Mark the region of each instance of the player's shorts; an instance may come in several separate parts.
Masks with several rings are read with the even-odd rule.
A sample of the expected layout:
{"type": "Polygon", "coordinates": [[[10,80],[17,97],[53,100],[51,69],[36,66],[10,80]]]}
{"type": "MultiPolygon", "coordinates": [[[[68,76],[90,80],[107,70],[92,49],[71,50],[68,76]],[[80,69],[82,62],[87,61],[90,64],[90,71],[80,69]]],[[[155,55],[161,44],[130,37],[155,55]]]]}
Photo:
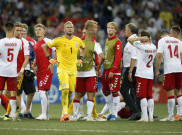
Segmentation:
{"type": "MultiPolygon", "coordinates": [[[[35,93],[36,91],[34,83],[34,79],[31,79],[25,75],[24,74],[23,83],[22,81],[21,89],[17,91],[17,95],[23,94],[22,93],[22,91],[24,91],[26,95],[27,95],[31,93],[35,93]]],[[[25,72],[26,74],[26,71],[25,72]]]]}
{"type": "Polygon", "coordinates": [[[108,71],[104,72],[106,71],[103,72],[102,81],[102,86],[103,86],[102,90],[105,91],[115,92],[120,91],[120,75],[114,75],[112,79],[109,79],[108,76],[109,72],[108,71]]]}
{"type": "Polygon", "coordinates": [[[148,99],[153,98],[152,90],[153,80],[152,79],[148,79],[137,77],[136,80],[136,93],[138,97],[143,98],[147,98],[148,99]]]}
{"type": "Polygon", "coordinates": [[[70,90],[68,91],[73,91],[74,92],[75,91],[76,81],[76,75],[69,75],[68,73],[64,72],[60,73],[58,73],[58,77],[60,85],[59,86],[59,90],[68,89],[70,90]]]}
{"type": "Polygon", "coordinates": [[[76,80],[76,87],[75,92],[96,92],[97,90],[96,81],[96,77],[77,77],[76,80]]]}
{"type": "Polygon", "coordinates": [[[177,89],[181,89],[182,87],[182,73],[172,73],[168,74],[165,74],[164,77],[164,81],[163,88],[167,90],[177,89]]]}
{"type": "Polygon", "coordinates": [[[23,74],[21,78],[17,78],[18,86],[18,90],[22,89],[21,88],[22,83],[24,75],[23,74]]]}
{"type": "Polygon", "coordinates": [[[0,76],[0,91],[4,90],[6,80],[7,82],[7,90],[10,91],[17,91],[18,90],[17,83],[17,77],[4,77],[0,76]]]}
{"type": "Polygon", "coordinates": [[[50,70],[49,70],[42,72],[38,72],[37,75],[37,84],[38,90],[41,90],[46,91],[50,90],[52,78],[53,75],[50,70]]]}

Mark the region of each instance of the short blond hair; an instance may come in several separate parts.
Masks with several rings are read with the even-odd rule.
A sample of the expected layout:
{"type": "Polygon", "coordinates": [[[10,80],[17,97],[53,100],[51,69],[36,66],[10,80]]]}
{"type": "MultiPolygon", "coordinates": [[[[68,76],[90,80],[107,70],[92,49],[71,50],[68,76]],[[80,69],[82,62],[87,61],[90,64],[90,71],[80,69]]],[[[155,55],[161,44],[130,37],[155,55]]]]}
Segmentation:
{"type": "Polygon", "coordinates": [[[23,28],[22,25],[23,24],[19,22],[15,22],[17,23],[14,23],[14,27],[19,27],[23,28]]]}
{"type": "Polygon", "coordinates": [[[93,27],[94,25],[95,23],[96,25],[96,22],[92,20],[87,20],[84,27],[87,31],[89,27],[93,27]]]}
{"type": "Polygon", "coordinates": [[[64,27],[65,29],[66,25],[70,24],[74,26],[72,22],[70,21],[68,21],[64,23],[64,27]]]}
{"type": "Polygon", "coordinates": [[[44,29],[45,31],[46,29],[46,28],[43,24],[39,23],[35,25],[34,28],[35,29],[38,27],[40,27],[44,29]]]}
{"type": "Polygon", "coordinates": [[[26,24],[22,24],[22,26],[28,33],[28,25],[26,24]]]}
{"type": "Polygon", "coordinates": [[[107,23],[107,28],[109,24],[110,25],[114,26],[115,30],[118,30],[118,25],[114,22],[111,22],[107,23]]]}

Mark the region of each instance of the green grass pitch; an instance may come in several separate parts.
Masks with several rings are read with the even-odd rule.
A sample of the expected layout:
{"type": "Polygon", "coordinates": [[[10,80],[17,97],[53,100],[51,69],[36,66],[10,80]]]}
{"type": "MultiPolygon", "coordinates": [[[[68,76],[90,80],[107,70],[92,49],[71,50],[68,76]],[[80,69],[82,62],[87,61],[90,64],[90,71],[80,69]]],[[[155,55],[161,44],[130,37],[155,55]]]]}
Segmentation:
{"type": "MultiPolygon", "coordinates": [[[[88,122],[84,121],[70,122],[59,122],[59,120],[61,113],[61,105],[59,104],[50,104],[50,120],[48,121],[40,121],[25,119],[19,122],[5,121],[4,122],[2,118],[0,118],[0,135],[59,135],[95,135],[136,135],[158,135],[173,134],[177,135],[178,134],[182,135],[182,122],[162,122],[156,121],[152,123],[141,123],[134,121],[128,121],[125,119],[120,119],[119,117],[118,121],[110,122],[111,121],[101,122],[88,122]]],[[[165,117],[167,114],[167,105],[165,104],[155,104],[155,106],[154,115],[159,116],[159,119],[165,117]]],[[[38,116],[41,112],[41,105],[39,104],[34,104],[32,108],[32,113],[34,117],[38,116]]],[[[97,104],[97,111],[100,112],[102,108],[105,105],[101,104],[97,104]]],[[[6,112],[4,110],[1,106],[0,109],[0,115],[2,115],[6,112]]],[[[85,113],[86,111],[86,105],[84,105],[85,113]]]]}

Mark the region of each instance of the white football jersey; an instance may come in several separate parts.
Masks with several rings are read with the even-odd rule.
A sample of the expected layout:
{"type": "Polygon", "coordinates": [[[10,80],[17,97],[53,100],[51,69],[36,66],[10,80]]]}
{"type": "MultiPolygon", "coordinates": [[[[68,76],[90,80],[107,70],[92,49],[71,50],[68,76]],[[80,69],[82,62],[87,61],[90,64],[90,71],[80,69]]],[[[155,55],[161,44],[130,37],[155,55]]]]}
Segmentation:
{"type": "Polygon", "coordinates": [[[148,44],[144,44],[138,41],[136,41],[135,43],[134,41],[134,45],[137,49],[138,54],[137,59],[137,65],[136,72],[135,76],[148,79],[152,79],[154,78],[153,67],[153,62],[156,55],[157,49],[156,51],[156,46],[152,43],[148,44]]]}
{"type": "Polygon", "coordinates": [[[29,45],[28,41],[24,38],[22,37],[21,39],[23,43],[23,47],[24,55],[29,55],[30,51],[29,53],[29,45]]]}
{"type": "Polygon", "coordinates": [[[17,59],[19,51],[22,49],[22,41],[20,39],[14,38],[4,38],[0,40],[0,76],[7,77],[17,77],[17,59]]]}
{"type": "Polygon", "coordinates": [[[163,54],[164,64],[164,74],[174,73],[177,72],[182,72],[182,66],[181,62],[180,53],[182,53],[182,42],[180,40],[173,37],[167,37],[169,36],[165,37],[159,40],[158,44],[158,48],[157,53],[161,53],[163,54]]]}

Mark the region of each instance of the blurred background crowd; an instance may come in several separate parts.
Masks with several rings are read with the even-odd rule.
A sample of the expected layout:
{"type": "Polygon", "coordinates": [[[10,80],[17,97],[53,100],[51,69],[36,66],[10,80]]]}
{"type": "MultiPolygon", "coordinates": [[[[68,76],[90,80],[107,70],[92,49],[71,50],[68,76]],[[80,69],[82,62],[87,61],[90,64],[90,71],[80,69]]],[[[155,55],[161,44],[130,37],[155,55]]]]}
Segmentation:
{"type": "Polygon", "coordinates": [[[46,35],[47,37],[52,39],[59,36],[63,35],[63,23],[69,20],[73,22],[75,26],[75,36],[81,37],[84,24],[88,19],[92,19],[98,21],[99,26],[99,30],[96,39],[100,43],[104,49],[105,38],[107,37],[106,32],[106,24],[111,21],[113,21],[118,24],[119,28],[117,35],[122,42],[124,48],[126,41],[124,30],[125,25],[130,22],[135,23],[139,29],[145,28],[150,32],[152,37],[153,43],[157,45],[157,41],[159,40],[159,31],[164,30],[169,31],[170,25],[178,24],[182,28],[182,0],[0,0],[0,38],[2,38],[6,35],[3,31],[3,26],[7,21],[20,22],[28,24],[29,28],[29,35],[34,38],[34,31],[33,26],[38,23],[43,23],[46,27],[47,34],[46,35]]]}

